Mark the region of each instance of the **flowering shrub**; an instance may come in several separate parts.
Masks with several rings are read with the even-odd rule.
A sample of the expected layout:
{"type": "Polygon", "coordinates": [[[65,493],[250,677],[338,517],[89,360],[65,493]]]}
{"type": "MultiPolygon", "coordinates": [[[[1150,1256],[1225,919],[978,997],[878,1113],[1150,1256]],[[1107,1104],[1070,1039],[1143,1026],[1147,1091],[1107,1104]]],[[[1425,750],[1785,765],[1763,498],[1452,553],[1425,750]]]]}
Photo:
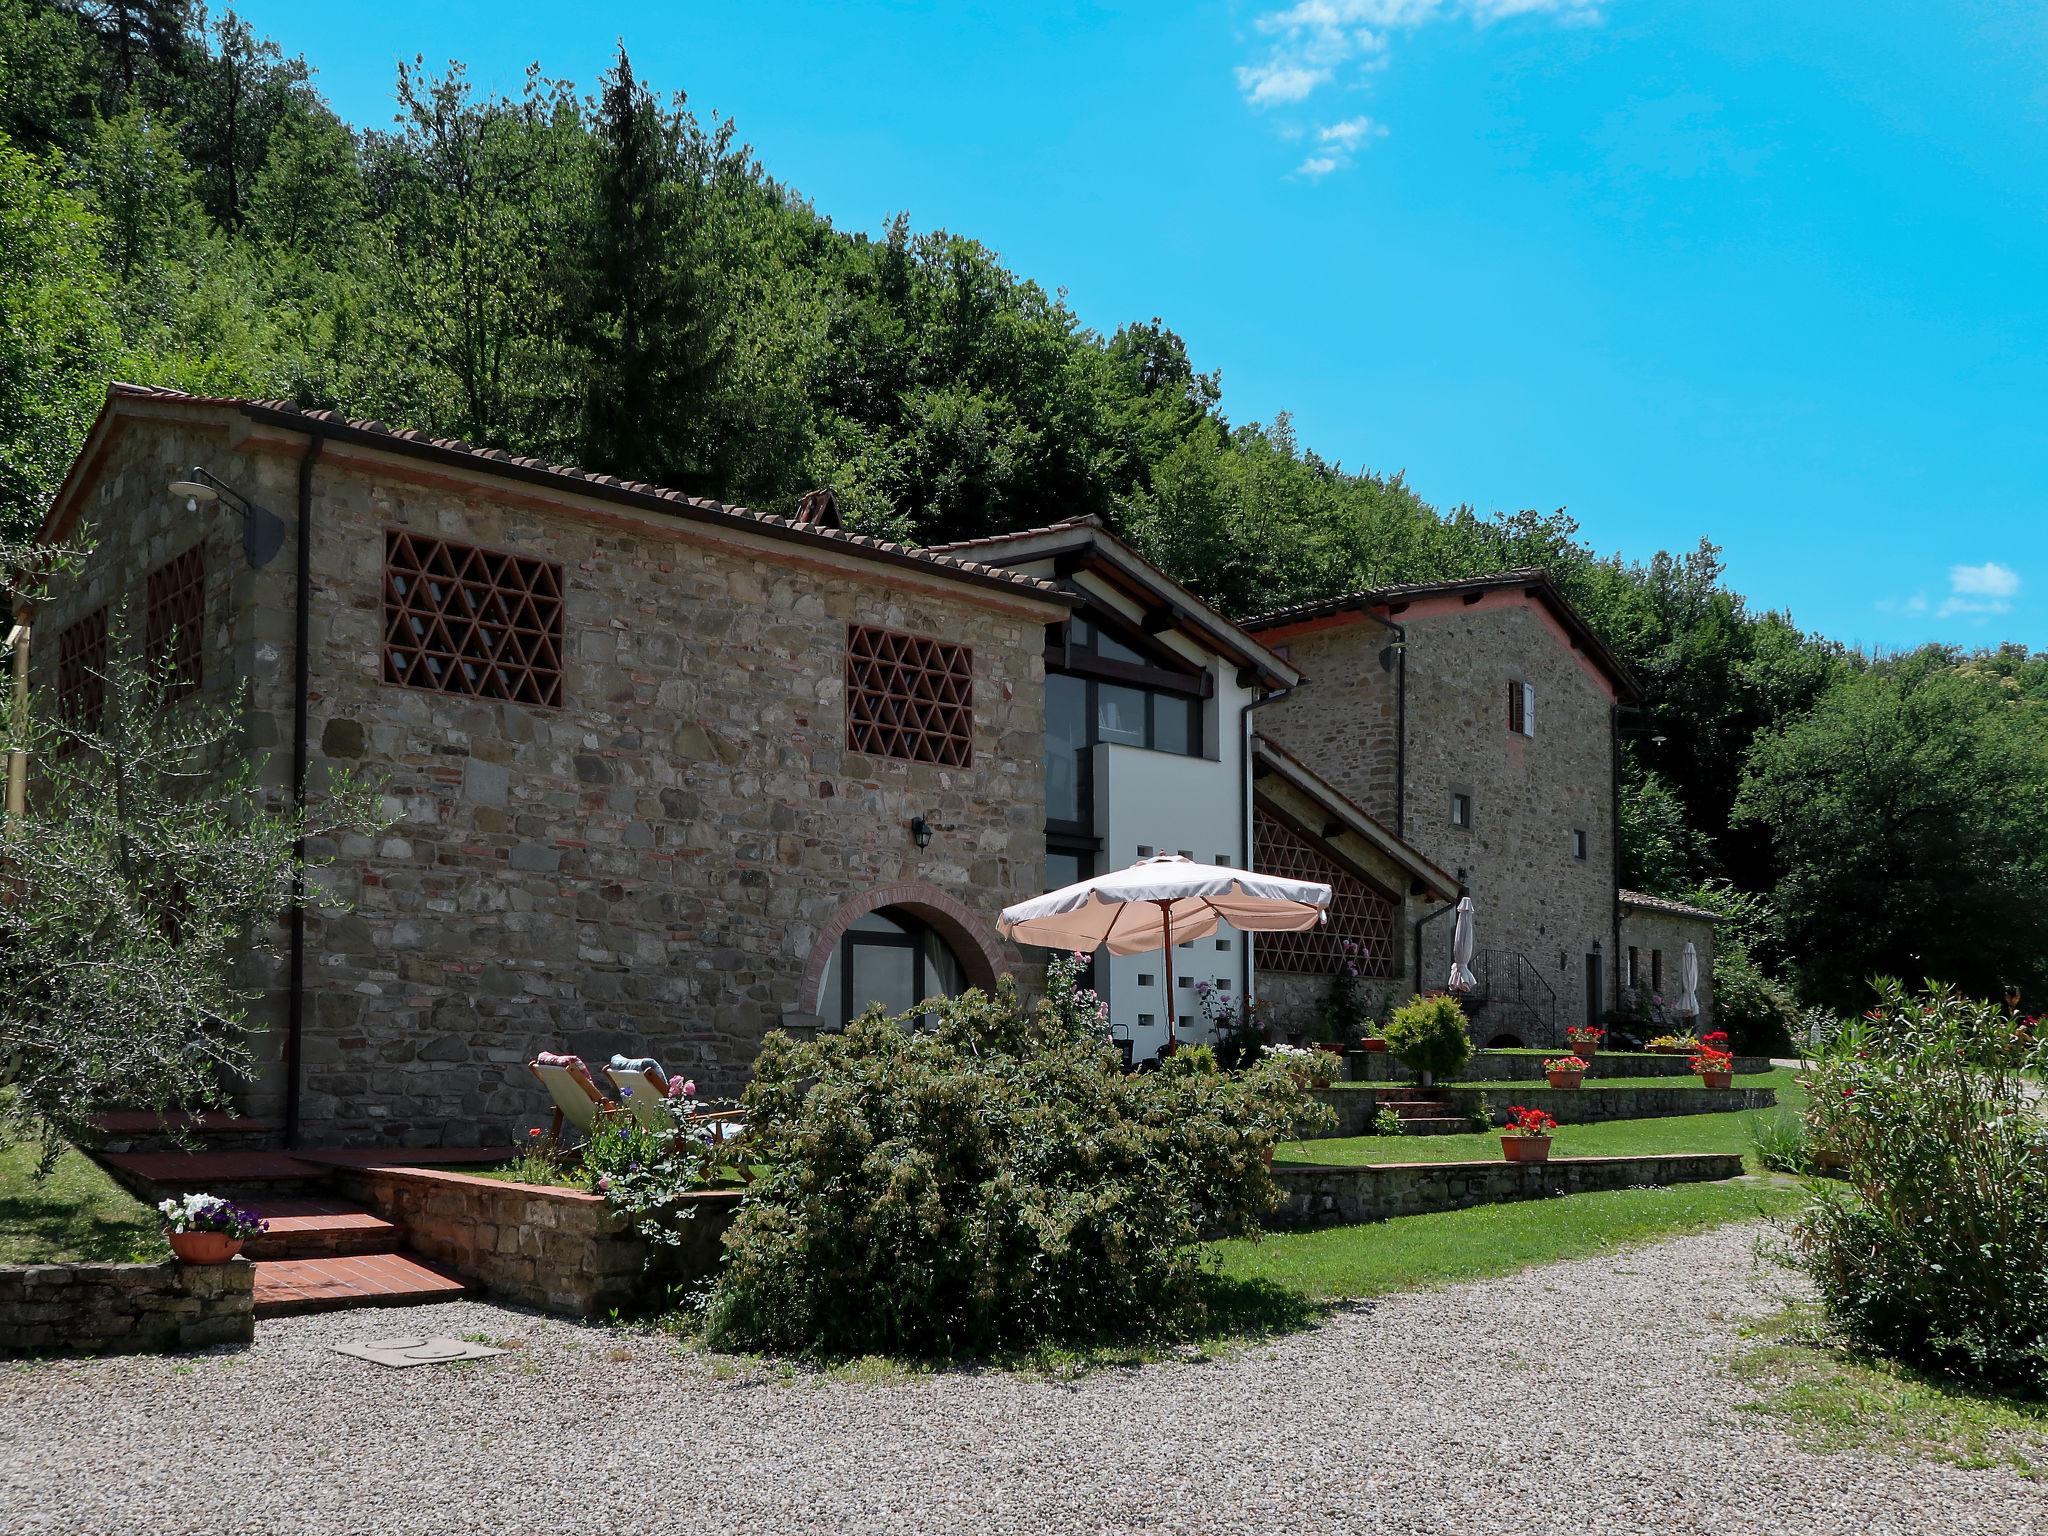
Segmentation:
{"type": "Polygon", "coordinates": [[[1699,1049],[1701,1042],[1698,1037],[1690,1033],[1680,1035],[1665,1034],[1654,1037],[1648,1043],[1648,1048],[1654,1051],[1664,1051],[1675,1053],[1694,1051],[1699,1049]]]}
{"type": "Polygon", "coordinates": [[[1262,1001],[1241,1002],[1233,993],[1220,990],[1210,980],[1196,982],[1195,990],[1201,1012],[1210,1030],[1219,1062],[1226,1068],[1234,1070],[1249,1065],[1261,1056],[1267,1031],[1266,1008],[1262,1001]]]}
{"type": "Polygon", "coordinates": [[[1274,1044],[1264,1048],[1263,1059],[1270,1059],[1303,1080],[1306,1085],[1315,1088],[1327,1088],[1335,1078],[1339,1059],[1330,1052],[1285,1044],[1274,1044]]]}
{"type": "Polygon", "coordinates": [[[1470,1061],[1472,1050],[1465,1014],[1455,998],[1445,993],[1418,996],[1392,1013],[1385,1030],[1389,1050],[1401,1063],[1430,1081],[1437,1076],[1454,1076],[1470,1061]]]}
{"type": "Polygon", "coordinates": [[[243,1239],[267,1231],[268,1222],[253,1210],[237,1206],[226,1200],[210,1194],[192,1193],[176,1199],[166,1199],[156,1206],[164,1221],[165,1230],[174,1233],[211,1232],[243,1239]]]}
{"type": "Polygon", "coordinates": [[[1369,1015],[1362,976],[1360,948],[1355,941],[1347,939],[1341,942],[1338,967],[1317,1010],[1312,1038],[1319,1041],[1342,1042],[1357,1039],[1363,1034],[1369,1015]]]}
{"type": "Polygon", "coordinates": [[[1547,1137],[1552,1135],[1557,1127],[1557,1122],[1553,1116],[1541,1109],[1510,1106],[1508,1110],[1508,1119],[1503,1128],[1504,1134],[1525,1137],[1547,1137]]]}
{"type": "MultiPolygon", "coordinates": [[[[694,1092],[680,1092],[675,1079],[662,1103],[668,1112],[665,1124],[649,1127],[623,1111],[604,1116],[580,1152],[576,1181],[630,1218],[637,1233],[652,1244],[675,1246],[681,1242],[680,1224],[696,1216],[696,1205],[684,1197],[714,1185],[739,1156],[736,1142],[721,1143],[713,1125],[688,1119],[695,1107],[694,1092]]],[[[621,1096],[632,1097],[632,1087],[620,1087],[621,1096]]]]}
{"type": "Polygon", "coordinates": [[[1880,1004],[1862,1019],[1845,1023],[1818,1047],[1809,1083],[1812,1141],[1837,1163],[1841,1181],[1822,1190],[1794,1228],[1794,1249],[1834,1323],[1860,1346],[2002,1387],[2039,1393],[2048,1390],[2048,1132],[2034,1097],[2048,1070],[2048,1044],[2029,1037],[2014,1011],[1934,986],[1917,995],[1890,981],[1879,984],[1880,1004]]]}
{"type": "Polygon", "coordinates": [[[1566,1057],[1546,1059],[1542,1064],[1545,1073],[1563,1073],[1582,1074],[1588,1070],[1589,1063],[1575,1054],[1566,1057]]]}
{"type": "Polygon", "coordinates": [[[1584,1025],[1570,1026],[1566,1031],[1567,1042],[1575,1049],[1590,1048],[1597,1050],[1606,1034],[1605,1030],[1594,1026],[1584,1025]]]}
{"type": "Polygon", "coordinates": [[[1689,1066],[1694,1073],[1702,1076],[1729,1073],[1733,1067],[1733,1056],[1726,1052],[1704,1046],[1689,1058],[1689,1066]]]}
{"type": "Polygon", "coordinates": [[[765,1171],[735,1220],[705,1318],[710,1339],[725,1348],[960,1357],[1054,1341],[1161,1336],[1202,1322],[1198,1238],[1251,1231],[1280,1198],[1263,1161],[1277,1141],[1328,1125],[1330,1117],[1285,1057],[1263,1058],[1241,1074],[1217,1070],[1212,1052],[1189,1048],[1150,1073],[1127,1073],[1074,986],[1077,967],[1055,960],[1044,1000],[1026,1006],[1011,981],[927,1005],[924,1027],[873,1010],[840,1032],[800,1041],[778,1031],[766,1037],[743,1102],[765,1171]]]}
{"type": "Polygon", "coordinates": [[[1390,1107],[1381,1107],[1374,1117],[1372,1134],[1379,1136],[1401,1136],[1406,1134],[1406,1123],[1398,1113],[1390,1107]]]}

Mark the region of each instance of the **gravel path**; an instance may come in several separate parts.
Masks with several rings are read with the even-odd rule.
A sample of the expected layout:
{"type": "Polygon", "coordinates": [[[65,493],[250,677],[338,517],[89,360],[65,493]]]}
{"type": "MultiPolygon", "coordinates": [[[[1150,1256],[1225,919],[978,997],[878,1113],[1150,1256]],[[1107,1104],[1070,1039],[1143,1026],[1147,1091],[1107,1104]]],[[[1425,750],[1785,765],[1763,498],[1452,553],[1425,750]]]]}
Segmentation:
{"type": "Polygon", "coordinates": [[[266,1322],[254,1349],[211,1356],[33,1363],[0,1368],[0,1530],[25,1533],[674,1532],[1100,1533],[1557,1531],[1767,1533],[2048,1533],[2048,1486],[1898,1458],[1805,1454],[1774,1423],[1735,1411],[1745,1390],[1717,1368],[1743,1318],[1775,1310],[1781,1277],[1753,1266],[1753,1229],[1731,1228],[1621,1254],[1357,1308],[1316,1331],[1207,1363],[1100,1372],[1070,1383],[960,1374],[885,1382],[744,1370],[646,1335],[625,1335],[474,1303],[266,1322]],[[393,1371],[330,1353],[330,1345],[411,1331],[520,1337],[525,1347],[491,1362],[393,1371]],[[1730,1469],[1715,1476],[1701,1447],[1730,1469]]]}

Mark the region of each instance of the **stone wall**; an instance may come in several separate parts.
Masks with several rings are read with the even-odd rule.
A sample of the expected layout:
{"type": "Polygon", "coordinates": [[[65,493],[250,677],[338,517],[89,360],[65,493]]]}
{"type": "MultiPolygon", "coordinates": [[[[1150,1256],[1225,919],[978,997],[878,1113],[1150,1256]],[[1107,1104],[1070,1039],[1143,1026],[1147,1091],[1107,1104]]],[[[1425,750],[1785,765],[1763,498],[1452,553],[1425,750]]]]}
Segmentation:
{"type": "Polygon", "coordinates": [[[1553,1089],[1543,1082],[1509,1089],[1444,1088],[1441,1096],[1460,1114],[1474,1110],[1483,1094],[1497,1119],[1503,1121],[1510,1096],[1516,1104],[1549,1112],[1563,1125],[1693,1114],[1719,1113],[1775,1107],[1776,1091],[1768,1088],[1707,1089],[1696,1084],[1665,1087],[1553,1089]]]}
{"type": "Polygon", "coordinates": [[[253,1336],[253,1266],[241,1258],[222,1265],[195,1266],[168,1259],[157,1263],[0,1265],[0,1356],[75,1350],[129,1352],[200,1348],[227,1343],[247,1343],[253,1336]]]}
{"type": "MultiPolygon", "coordinates": [[[[1479,975],[1488,992],[1472,1018],[1477,1043],[1508,1034],[1527,1046],[1562,1043],[1564,1029],[1587,1019],[1586,957],[1598,949],[1603,973],[1595,1010],[1603,1015],[1615,998],[1615,884],[1612,775],[1613,699],[1550,615],[1518,590],[1489,592],[1469,605],[1459,596],[1418,602],[1398,616],[1407,635],[1405,788],[1401,835],[1447,872],[1464,872],[1475,904],[1479,975]],[[1526,737],[1508,730],[1507,688],[1511,681],[1535,687],[1535,735],[1526,737]],[[1452,795],[1471,796],[1472,826],[1452,824],[1452,795]],[[1585,858],[1575,857],[1573,833],[1586,833],[1585,858]]],[[[1311,681],[1263,719],[1262,728],[1321,776],[1380,814],[1390,814],[1385,731],[1397,675],[1382,671],[1377,658],[1387,632],[1369,619],[1287,635],[1282,642],[1311,681]]],[[[1452,920],[1446,915],[1424,928],[1423,980],[1438,985],[1448,973],[1452,920]]]]}
{"type": "Polygon", "coordinates": [[[681,1225],[681,1245],[659,1247],[649,1268],[650,1246],[602,1196],[556,1187],[521,1184],[435,1169],[348,1166],[335,1171],[336,1188],[406,1229],[407,1246],[499,1298],[570,1316],[592,1316],[658,1302],[669,1284],[687,1285],[710,1276],[722,1255],[722,1239],[741,1202],[739,1191],[712,1191],[687,1197],[695,1216],[681,1225]]]}
{"type": "MultiPolygon", "coordinates": [[[[1043,886],[1043,623],[1065,611],[1025,591],[993,592],[821,543],[800,545],[332,440],[313,468],[310,749],[315,800],[330,769],[349,769],[381,785],[387,829],[311,845],[318,882],[347,905],[310,918],[300,1097],[306,1141],[414,1145],[508,1144],[548,1108],[523,1066],[540,1049],[655,1056],[717,1096],[738,1091],[769,1028],[815,1025],[821,944],[886,889],[944,934],[972,980],[1038,965],[993,934],[997,911],[1043,886]],[[563,701],[549,709],[387,685],[382,674],[385,532],[392,527],[559,564],[565,601],[563,701]],[[845,682],[848,625],[877,625],[972,647],[975,696],[971,766],[952,768],[866,756],[847,749],[845,682]],[[908,824],[921,814],[936,834],[918,850],[908,824]]],[[[249,745],[269,755],[264,782],[281,795],[290,779],[298,467],[307,436],[213,407],[145,403],[100,453],[82,503],[100,544],[87,592],[48,615],[58,625],[104,590],[139,590],[139,571],[183,546],[193,521],[162,487],[199,461],[287,523],[285,545],[260,572],[245,570],[238,512],[208,508],[209,572],[229,585],[208,615],[224,665],[208,668],[209,687],[250,682],[249,745]]],[[[290,1003],[280,924],[247,962],[265,1072],[244,1107],[275,1116],[285,1099],[277,1067],[290,1003]]],[[[56,664],[39,626],[37,667],[56,664]]]]}
{"type": "Polygon", "coordinates": [[[1649,1007],[1656,1032],[1708,1031],[1716,1027],[1713,1020],[1714,923],[1708,920],[1623,906],[1621,927],[1622,985],[1627,991],[1627,960],[1631,948],[1636,952],[1638,974],[1637,1007],[1649,1007]],[[1679,1018],[1673,1011],[1682,992],[1680,965],[1686,942],[1694,943],[1699,965],[1699,1001],[1701,1012],[1698,1022],[1679,1018]],[[1653,956],[1661,953],[1662,993],[1652,992],[1653,956]]]}
{"type": "Polygon", "coordinates": [[[1733,1154],[1668,1154],[1642,1157],[1554,1157],[1546,1163],[1458,1162],[1353,1167],[1277,1165],[1273,1173],[1288,1202],[1265,1223],[1280,1228],[1353,1224],[1482,1205],[1600,1191],[1730,1179],[1742,1174],[1742,1158],[1733,1154]]]}

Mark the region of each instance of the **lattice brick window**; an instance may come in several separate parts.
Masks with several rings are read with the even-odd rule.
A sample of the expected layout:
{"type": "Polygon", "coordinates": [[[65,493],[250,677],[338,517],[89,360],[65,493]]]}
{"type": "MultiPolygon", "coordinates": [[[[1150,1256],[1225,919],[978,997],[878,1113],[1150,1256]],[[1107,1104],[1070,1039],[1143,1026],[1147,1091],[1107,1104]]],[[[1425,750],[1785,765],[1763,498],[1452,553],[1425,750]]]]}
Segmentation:
{"type": "Polygon", "coordinates": [[[556,706],[561,703],[564,614],[560,565],[396,530],[386,532],[384,680],[403,686],[533,705],[556,706]]]}
{"type": "Polygon", "coordinates": [[[153,571],[147,579],[145,633],[146,653],[166,683],[168,697],[175,698],[198,689],[203,681],[203,651],[205,608],[205,561],[203,544],[197,544],[153,571]]]}
{"type": "Polygon", "coordinates": [[[97,730],[102,722],[106,692],[105,673],[108,660],[108,613],[103,607],[69,625],[59,636],[57,682],[59,716],[65,724],[81,730],[97,730]]]}
{"type": "Polygon", "coordinates": [[[972,759],[973,692],[971,647],[864,626],[849,626],[847,676],[848,748],[863,753],[954,767],[969,767],[972,759]]]}
{"type": "Polygon", "coordinates": [[[1259,807],[1255,809],[1255,865],[1258,872],[1329,884],[1333,889],[1328,921],[1314,930],[1298,933],[1255,933],[1255,964],[1265,969],[1323,976],[1339,971],[1346,939],[1357,946],[1358,973],[1367,978],[1395,977],[1395,902],[1335,861],[1288,823],[1259,807]]]}

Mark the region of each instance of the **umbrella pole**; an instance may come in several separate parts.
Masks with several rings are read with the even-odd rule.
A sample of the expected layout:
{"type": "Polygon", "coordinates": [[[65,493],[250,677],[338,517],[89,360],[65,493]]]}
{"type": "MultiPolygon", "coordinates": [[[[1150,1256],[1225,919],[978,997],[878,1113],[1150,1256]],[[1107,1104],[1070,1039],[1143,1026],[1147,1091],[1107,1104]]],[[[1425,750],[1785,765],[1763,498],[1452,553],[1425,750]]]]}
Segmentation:
{"type": "Polygon", "coordinates": [[[1164,1053],[1171,1054],[1177,1049],[1176,1024],[1177,1008],[1174,979],[1170,922],[1171,900],[1161,900],[1156,903],[1161,910],[1162,946],[1165,959],[1164,968],[1168,1022],[1168,1039],[1164,1053]]]}

